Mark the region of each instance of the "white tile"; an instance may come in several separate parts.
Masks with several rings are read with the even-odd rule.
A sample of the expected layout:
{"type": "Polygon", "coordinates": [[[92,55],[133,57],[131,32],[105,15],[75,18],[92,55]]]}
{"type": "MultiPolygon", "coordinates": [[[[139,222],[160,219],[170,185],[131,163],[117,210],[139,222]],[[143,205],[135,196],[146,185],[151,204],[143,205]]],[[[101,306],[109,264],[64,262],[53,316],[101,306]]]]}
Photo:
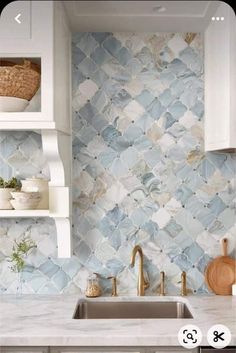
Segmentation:
{"type": "Polygon", "coordinates": [[[188,46],[184,39],[183,38],[181,34],[175,34],[173,38],[168,42],[168,47],[174,52],[177,57],[179,53],[179,52],[183,50],[188,46]]]}
{"type": "Polygon", "coordinates": [[[171,217],[170,215],[164,208],[160,208],[157,212],[153,214],[152,219],[153,221],[157,223],[160,228],[164,228],[165,226],[169,221],[171,217]]]}
{"type": "Polygon", "coordinates": [[[98,87],[95,82],[90,79],[88,79],[83,82],[83,83],[79,85],[79,90],[83,96],[87,98],[87,99],[91,99],[97,91],[98,89],[98,87]]]}
{"type": "Polygon", "coordinates": [[[125,115],[126,115],[131,119],[135,121],[145,113],[145,110],[137,101],[133,100],[125,107],[124,111],[125,115]]]}

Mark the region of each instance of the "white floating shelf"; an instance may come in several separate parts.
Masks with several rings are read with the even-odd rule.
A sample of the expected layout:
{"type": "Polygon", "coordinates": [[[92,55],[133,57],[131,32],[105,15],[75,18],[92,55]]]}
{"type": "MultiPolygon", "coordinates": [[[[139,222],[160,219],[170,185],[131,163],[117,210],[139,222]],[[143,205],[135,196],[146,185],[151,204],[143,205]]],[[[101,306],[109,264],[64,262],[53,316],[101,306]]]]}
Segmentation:
{"type": "MultiPolygon", "coordinates": [[[[57,127],[56,126],[55,122],[38,121],[36,120],[32,122],[33,121],[21,121],[19,118],[19,121],[0,121],[1,130],[45,130],[54,129],[57,127]]],[[[12,113],[13,116],[17,116],[21,113],[12,113]]],[[[3,113],[0,113],[0,118],[2,117],[3,113]]]]}
{"type": "Polygon", "coordinates": [[[49,217],[49,210],[33,209],[35,210],[0,210],[0,217],[3,218],[13,218],[22,217],[26,218],[35,217],[49,217]]]}

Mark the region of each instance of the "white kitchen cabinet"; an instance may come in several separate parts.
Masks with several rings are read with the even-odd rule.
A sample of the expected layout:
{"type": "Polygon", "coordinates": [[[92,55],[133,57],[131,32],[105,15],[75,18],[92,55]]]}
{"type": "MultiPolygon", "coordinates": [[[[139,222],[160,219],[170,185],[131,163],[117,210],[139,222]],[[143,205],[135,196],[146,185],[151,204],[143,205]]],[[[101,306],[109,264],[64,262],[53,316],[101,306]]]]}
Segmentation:
{"type": "Polygon", "coordinates": [[[49,353],[49,348],[47,347],[30,347],[26,346],[28,347],[0,347],[0,352],[3,353],[49,353]]]}
{"type": "MultiPolygon", "coordinates": [[[[50,353],[186,353],[186,349],[182,348],[184,347],[179,347],[168,346],[164,347],[50,347],[50,353]]],[[[189,350],[188,349],[189,353],[196,353],[198,352],[198,348],[193,349],[189,350]]]]}
{"type": "Polygon", "coordinates": [[[148,349],[142,348],[140,348],[140,347],[136,349],[132,347],[83,347],[57,347],[53,348],[51,347],[50,349],[50,353],[106,353],[149,353],[148,349]]]}
{"type": "MultiPolygon", "coordinates": [[[[0,59],[29,58],[41,62],[41,112],[19,112],[15,113],[1,112],[0,117],[1,130],[17,129],[22,130],[29,130],[54,129],[69,134],[71,133],[70,105],[70,89],[71,85],[70,81],[71,73],[71,35],[63,5],[61,1],[31,1],[31,25],[30,36],[23,38],[11,37],[1,38],[0,43],[0,59]]],[[[8,15],[8,7],[17,7],[18,12],[20,7],[25,8],[25,1],[17,1],[19,2],[10,3],[3,12],[3,18],[8,15]]],[[[19,30],[24,23],[24,19],[22,19],[23,24],[18,24],[19,30]]]]}
{"type": "MultiPolygon", "coordinates": [[[[58,257],[66,258],[71,256],[71,160],[72,156],[71,129],[71,35],[64,7],[62,1],[31,1],[29,6],[29,2],[19,1],[9,4],[4,10],[2,15],[6,24],[6,18],[14,13],[18,13],[20,8],[31,12],[30,31],[26,32],[29,24],[24,27],[24,33],[18,36],[5,36],[1,32],[0,45],[0,59],[10,59],[29,58],[41,64],[41,75],[40,104],[39,111],[11,112],[0,112],[0,130],[33,130],[41,133],[43,151],[48,163],[50,172],[49,195],[49,210],[30,210],[18,211],[14,210],[0,211],[0,217],[54,217],[57,229],[58,249],[58,257]]],[[[26,18],[22,11],[22,22],[26,18]]]]}
{"type": "Polygon", "coordinates": [[[205,32],[205,151],[228,150],[236,149],[236,18],[233,10],[226,2],[221,2],[213,19],[205,32]]]}
{"type": "Polygon", "coordinates": [[[106,353],[147,353],[147,350],[146,350],[142,348],[138,349],[138,347],[136,350],[133,348],[128,349],[128,347],[123,347],[119,348],[113,347],[88,347],[84,348],[78,347],[60,347],[56,348],[50,348],[50,353],[106,353]]]}

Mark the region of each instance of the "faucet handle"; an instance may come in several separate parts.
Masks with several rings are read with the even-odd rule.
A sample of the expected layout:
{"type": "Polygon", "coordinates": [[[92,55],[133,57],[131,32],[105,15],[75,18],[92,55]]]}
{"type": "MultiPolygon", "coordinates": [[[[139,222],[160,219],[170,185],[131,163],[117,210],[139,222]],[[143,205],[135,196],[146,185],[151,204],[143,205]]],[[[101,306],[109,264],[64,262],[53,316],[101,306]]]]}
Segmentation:
{"type": "Polygon", "coordinates": [[[160,273],[160,296],[165,296],[165,273],[166,272],[162,271],[160,273]]]}
{"type": "Polygon", "coordinates": [[[149,276],[148,278],[148,273],[144,270],[143,274],[144,286],[145,289],[148,289],[150,285],[149,276]]]}
{"type": "Polygon", "coordinates": [[[107,279],[111,279],[112,283],[112,291],[111,296],[113,297],[118,296],[117,291],[117,278],[114,276],[111,276],[107,277],[107,279]]]}
{"type": "Polygon", "coordinates": [[[187,288],[186,272],[184,270],[181,274],[181,295],[183,296],[187,296],[188,291],[187,288]]]}

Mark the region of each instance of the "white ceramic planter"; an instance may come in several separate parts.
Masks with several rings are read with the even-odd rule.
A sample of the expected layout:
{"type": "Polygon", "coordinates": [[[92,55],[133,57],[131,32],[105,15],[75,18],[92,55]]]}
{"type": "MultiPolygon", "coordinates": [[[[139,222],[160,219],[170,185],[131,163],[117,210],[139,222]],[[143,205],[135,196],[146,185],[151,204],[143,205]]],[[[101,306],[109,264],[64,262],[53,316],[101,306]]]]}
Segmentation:
{"type": "Polygon", "coordinates": [[[38,205],[41,198],[39,192],[25,192],[19,191],[21,192],[11,192],[11,194],[13,198],[13,200],[10,200],[10,202],[14,209],[18,210],[35,209],[36,209],[38,205]]]}
{"type": "Polygon", "coordinates": [[[11,198],[12,198],[11,193],[15,191],[15,189],[11,188],[0,188],[0,209],[4,210],[11,209],[13,208],[10,202],[11,198]]]}
{"type": "Polygon", "coordinates": [[[22,186],[21,190],[25,192],[39,192],[40,194],[40,201],[37,207],[37,209],[48,209],[49,207],[49,191],[48,180],[37,178],[28,178],[24,180],[21,180],[22,186]]]}

